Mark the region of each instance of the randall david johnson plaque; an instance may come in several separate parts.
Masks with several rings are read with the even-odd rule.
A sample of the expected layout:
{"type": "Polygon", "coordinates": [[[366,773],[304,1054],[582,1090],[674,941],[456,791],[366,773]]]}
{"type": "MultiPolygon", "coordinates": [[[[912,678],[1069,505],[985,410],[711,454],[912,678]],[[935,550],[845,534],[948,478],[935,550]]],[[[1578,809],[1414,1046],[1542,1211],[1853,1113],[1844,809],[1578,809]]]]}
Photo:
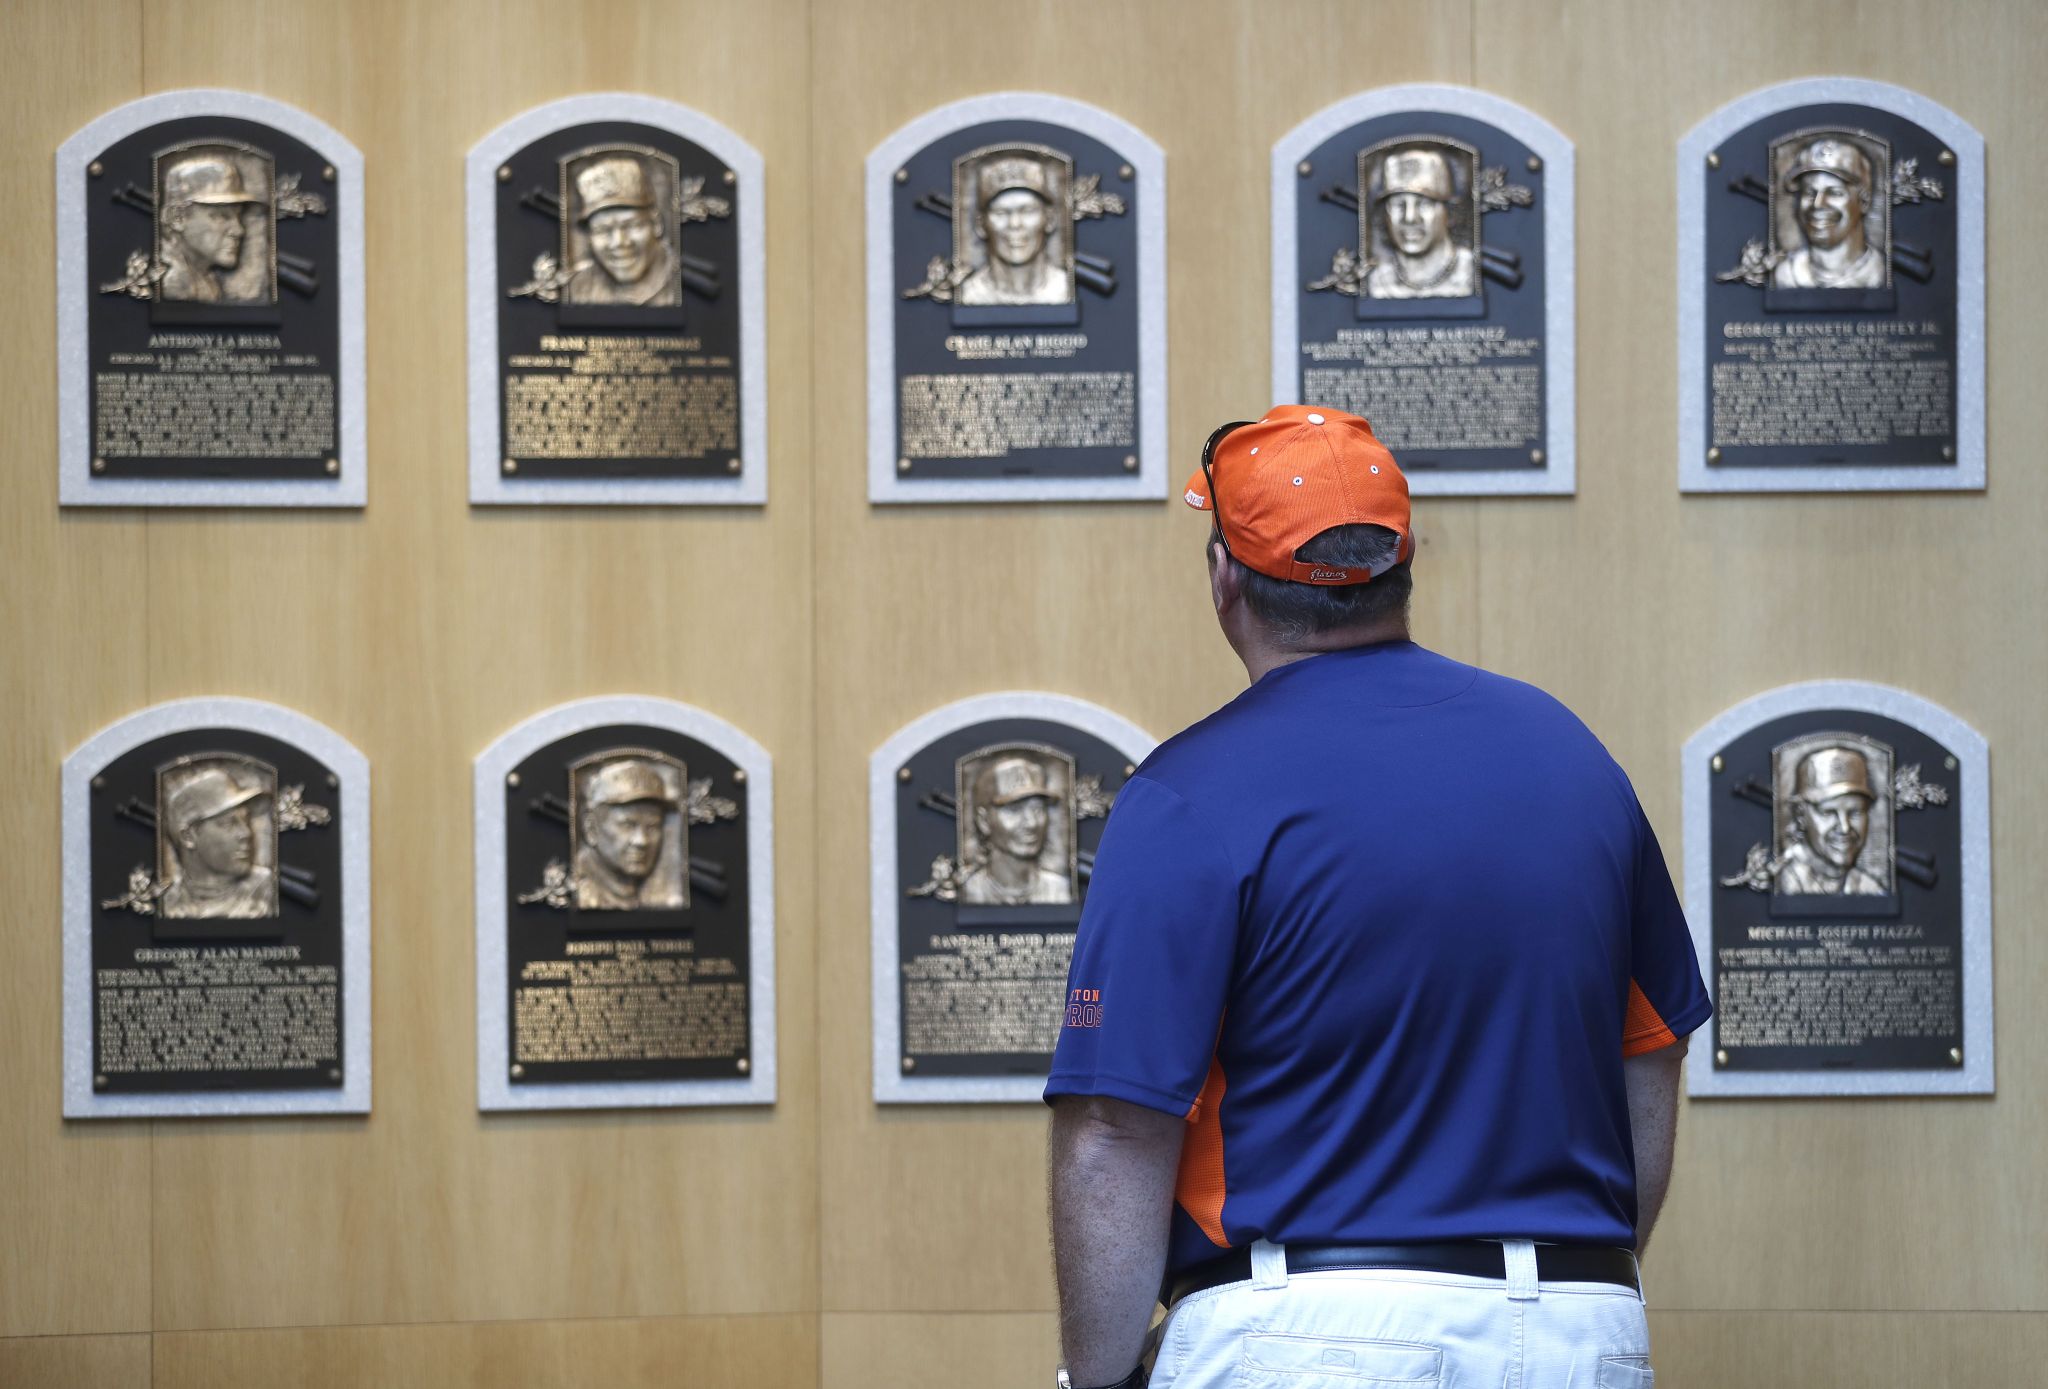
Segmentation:
{"type": "Polygon", "coordinates": [[[1090,105],[1037,93],[1005,93],[972,98],[929,112],[889,137],[867,159],[869,495],[871,502],[1158,498],[1165,489],[1164,159],[1158,146],[1133,126],[1090,105]]]}
{"type": "Polygon", "coordinates": [[[146,96],[99,117],[65,142],[57,156],[57,269],[59,290],[60,498],[65,505],[358,506],[364,504],[362,160],[340,133],[283,103],[238,92],[193,90],[146,96]]]}
{"type": "Polygon", "coordinates": [[[1793,82],[1754,93],[1716,111],[1688,134],[1679,146],[1680,479],[1686,491],[1977,489],[1984,486],[1984,150],[1980,134],[1955,114],[1909,90],[1861,79],[1827,78],[1793,82]]]}
{"type": "Polygon", "coordinates": [[[101,731],[68,758],[63,768],[65,1116],[73,1118],[242,1114],[359,1113],[369,1109],[368,772],[363,757],[331,731],[291,711],[254,700],[188,699],[147,709],[101,731]]]}
{"type": "Polygon", "coordinates": [[[1688,914],[1715,1005],[1711,1046],[1694,1046],[1688,1058],[1690,1092],[1696,1096],[1761,1094],[1987,1093],[1993,1090],[1988,768],[1983,738],[1948,712],[1902,691],[1856,682],[1818,682],[1776,690],[1728,710],[1687,743],[1683,770],[1688,914]]]}
{"type": "Polygon", "coordinates": [[[467,161],[471,500],[480,503],[761,503],[766,495],[762,162],[735,133],[689,108],[649,97],[609,94],[571,97],[524,112],[490,134],[471,151],[467,161]]]}
{"type": "Polygon", "coordinates": [[[871,759],[874,1092],[877,1101],[1030,1101],[1040,1096],[1064,1013],[1066,975],[1097,842],[1118,790],[1155,744],[1143,731],[1097,706],[1057,695],[1012,692],[965,700],[930,713],[893,736],[871,759]]]}
{"type": "Polygon", "coordinates": [[[1489,94],[1455,86],[1413,85],[1367,91],[1317,113],[1276,142],[1271,159],[1273,397],[1331,405],[1364,416],[1396,455],[1417,494],[1570,493],[1575,477],[1574,400],[1573,145],[1560,131],[1529,111],[1489,94]]]}
{"type": "Polygon", "coordinates": [[[772,1103],[774,1098],[772,808],[769,760],[760,746],[719,719],[666,700],[619,697],[583,700],[546,711],[503,735],[475,763],[479,1105],[486,1110],[772,1103]]]}

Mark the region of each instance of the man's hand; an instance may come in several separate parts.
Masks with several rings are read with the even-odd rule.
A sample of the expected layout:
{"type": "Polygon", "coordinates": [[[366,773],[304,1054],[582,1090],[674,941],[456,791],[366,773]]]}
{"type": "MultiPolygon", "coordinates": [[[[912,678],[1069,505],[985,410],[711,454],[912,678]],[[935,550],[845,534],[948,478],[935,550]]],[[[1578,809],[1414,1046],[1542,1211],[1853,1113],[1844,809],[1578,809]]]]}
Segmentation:
{"type": "Polygon", "coordinates": [[[1049,1202],[1059,1300],[1062,1352],[1071,1382],[1079,1386],[1112,1385],[1128,1375],[1139,1360],[1164,1271],[1174,1187],[1185,1125],[1183,1118],[1103,1096],[1064,1096],[1054,1099],[1048,1159],[1049,1202]]]}
{"type": "Polygon", "coordinates": [[[1667,1193],[1673,1165],[1680,1064],[1688,1049],[1688,1040],[1682,1038],[1673,1045],[1625,1059],[1623,1065],[1635,1160],[1637,1200],[1637,1255],[1645,1249],[1667,1193]]]}

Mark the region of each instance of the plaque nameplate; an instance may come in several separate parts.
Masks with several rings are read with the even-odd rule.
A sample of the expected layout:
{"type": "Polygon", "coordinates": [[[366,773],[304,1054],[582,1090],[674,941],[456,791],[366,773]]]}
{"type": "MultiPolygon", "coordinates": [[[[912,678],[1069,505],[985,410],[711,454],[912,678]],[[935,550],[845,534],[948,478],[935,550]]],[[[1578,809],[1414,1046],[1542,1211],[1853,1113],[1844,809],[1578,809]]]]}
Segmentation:
{"type": "Polygon", "coordinates": [[[1987,1093],[1993,1088],[1988,769],[1983,738],[1945,710],[1896,689],[1856,682],[1817,682],[1769,692],[1726,712],[1686,743],[1684,771],[1687,912],[1716,1011],[1708,1034],[1695,1039],[1687,1060],[1692,1095],[1987,1093]]]}
{"type": "Polygon", "coordinates": [[[1679,145],[1679,451],[1682,491],[1979,489],[1984,486],[1984,162],[1982,137],[1957,115],[1907,89],[1859,79],[1822,78],[1782,84],[1734,101],[1696,126],[1679,145]]]}
{"type": "Polygon", "coordinates": [[[1333,406],[1367,417],[1419,495],[1570,493],[1575,477],[1574,379],[1573,145],[1560,131],[1520,106],[1483,92],[1455,86],[1411,85],[1366,92],[1320,111],[1276,142],[1271,158],[1273,398],[1333,406]]]}
{"type": "Polygon", "coordinates": [[[467,159],[471,500],[476,503],[725,504],[765,502],[766,480],[762,161],[754,150],[727,128],[683,106],[643,96],[607,94],[570,97],[522,113],[481,140],[467,159]]]}
{"type": "Polygon", "coordinates": [[[772,793],[769,759],[758,743],[701,711],[665,700],[617,697],[578,701],[548,711],[506,733],[477,760],[475,774],[479,1106],[486,1110],[772,1103],[774,1099],[772,793]]]}
{"type": "Polygon", "coordinates": [[[331,731],[289,710],[256,701],[220,698],[177,701],[140,712],[105,729],[79,748],[64,764],[64,1113],[70,1118],[367,1112],[370,1105],[368,771],[363,757],[331,731]]]}
{"type": "Polygon", "coordinates": [[[876,1101],[1036,1101],[1043,1088],[1062,1019],[1067,968],[1102,826],[1120,787],[1156,743],[1138,728],[1097,706],[1053,694],[1012,693],[977,697],[940,708],[901,730],[870,762],[874,1092],[876,1101]]]}
{"type": "Polygon", "coordinates": [[[57,156],[60,497],[64,505],[361,506],[364,502],[362,159],[340,133],[284,103],[232,91],[188,90],[142,98],[100,116],[66,141],[57,156]]]}
{"type": "Polygon", "coordinates": [[[1137,128],[1090,105],[1038,93],[1003,93],[972,98],[929,112],[887,138],[866,164],[869,498],[873,502],[1156,498],[1165,492],[1164,156],[1137,128]]]}

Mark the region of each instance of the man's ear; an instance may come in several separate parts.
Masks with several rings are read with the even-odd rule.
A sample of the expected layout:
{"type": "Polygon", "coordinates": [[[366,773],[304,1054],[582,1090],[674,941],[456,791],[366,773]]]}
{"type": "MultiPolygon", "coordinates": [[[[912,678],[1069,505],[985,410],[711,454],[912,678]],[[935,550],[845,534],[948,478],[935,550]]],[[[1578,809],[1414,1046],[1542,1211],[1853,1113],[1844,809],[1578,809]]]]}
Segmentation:
{"type": "Polygon", "coordinates": [[[1242,593],[1242,578],[1229,560],[1223,545],[1220,541],[1211,540],[1208,553],[1209,571],[1214,607],[1219,614],[1226,612],[1240,601],[1242,593]]]}

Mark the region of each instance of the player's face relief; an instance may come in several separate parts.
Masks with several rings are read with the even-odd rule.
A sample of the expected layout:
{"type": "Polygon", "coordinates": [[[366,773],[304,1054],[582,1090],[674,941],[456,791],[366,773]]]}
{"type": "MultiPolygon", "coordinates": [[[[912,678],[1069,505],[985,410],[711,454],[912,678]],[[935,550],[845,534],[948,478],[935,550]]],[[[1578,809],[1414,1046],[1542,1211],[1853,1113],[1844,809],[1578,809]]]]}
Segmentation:
{"type": "Polygon", "coordinates": [[[1801,803],[1800,818],[1809,842],[1836,868],[1845,870],[1856,862],[1868,837],[1870,803],[1868,799],[1855,793],[1845,793],[1818,803],[1801,803]]]}
{"type": "Polygon", "coordinates": [[[652,872],[660,853],[665,815],[664,807],[657,801],[602,806],[595,815],[592,827],[592,841],[601,856],[624,874],[636,878],[644,878],[652,872]]]}
{"type": "Polygon", "coordinates": [[[1044,252],[1047,239],[1047,204],[1035,194],[1025,189],[1009,189],[990,200],[984,212],[984,224],[991,252],[1007,264],[1019,266],[1030,264],[1044,252]]]}
{"type": "Polygon", "coordinates": [[[1024,860],[1036,860],[1043,851],[1047,838],[1050,820],[1047,804],[1043,797],[1031,796],[1007,805],[991,807],[985,811],[984,834],[993,846],[1005,855],[1024,860]]]}
{"type": "Polygon", "coordinates": [[[1401,253],[1412,256],[1424,253],[1445,239],[1448,232],[1448,210],[1445,204],[1414,193],[1397,193],[1386,199],[1385,210],[1390,235],[1401,253]]]}
{"type": "Polygon", "coordinates": [[[1837,176],[1823,172],[1809,172],[1800,178],[1797,199],[1797,209],[1800,222],[1810,244],[1825,249],[1842,244],[1862,221],[1862,208],[1858,190],[1837,176]]]}
{"type": "Polygon", "coordinates": [[[622,284],[631,284],[643,279],[651,268],[653,244],[657,238],[657,224],[648,210],[620,206],[599,212],[589,220],[589,233],[593,255],[611,278],[622,284]]]}
{"type": "Polygon", "coordinates": [[[195,860],[210,872],[225,877],[242,877],[254,867],[256,838],[248,807],[244,805],[193,824],[187,834],[190,851],[195,860]]]}

